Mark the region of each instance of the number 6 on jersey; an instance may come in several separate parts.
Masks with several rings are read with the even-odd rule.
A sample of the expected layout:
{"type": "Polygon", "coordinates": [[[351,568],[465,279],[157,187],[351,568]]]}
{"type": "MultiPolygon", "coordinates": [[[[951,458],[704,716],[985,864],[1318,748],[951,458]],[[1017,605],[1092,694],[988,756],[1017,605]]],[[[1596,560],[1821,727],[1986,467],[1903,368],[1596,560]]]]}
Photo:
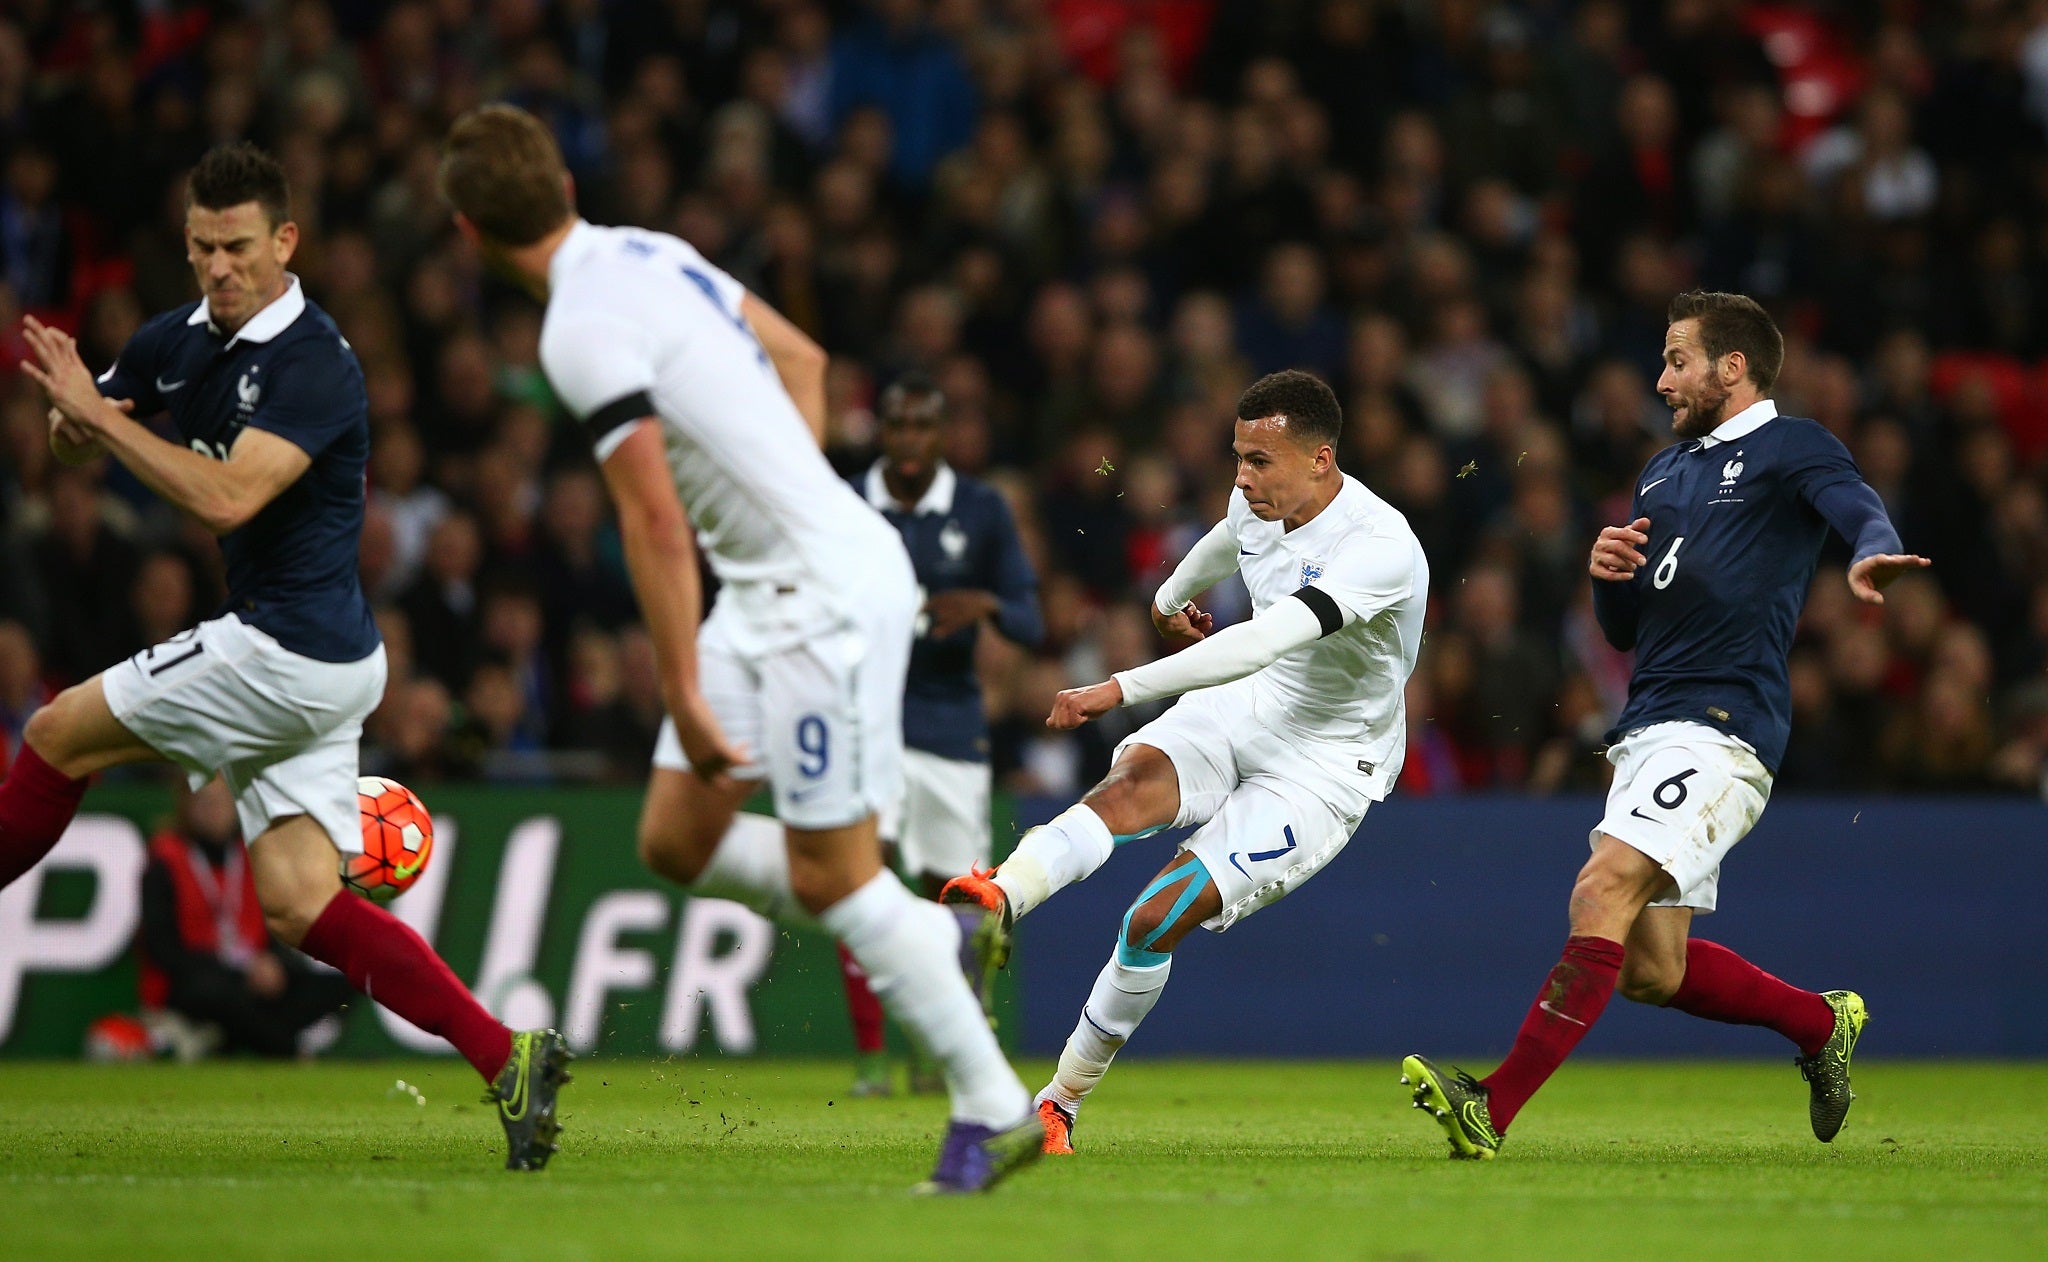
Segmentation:
{"type": "Polygon", "coordinates": [[[1678,550],[1685,540],[1685,536],[1677,536],[1658,565],[1653,575],[1653,586],[1660,590],[1668,588],[1675,577],[1678,561],[1678,550]]]}

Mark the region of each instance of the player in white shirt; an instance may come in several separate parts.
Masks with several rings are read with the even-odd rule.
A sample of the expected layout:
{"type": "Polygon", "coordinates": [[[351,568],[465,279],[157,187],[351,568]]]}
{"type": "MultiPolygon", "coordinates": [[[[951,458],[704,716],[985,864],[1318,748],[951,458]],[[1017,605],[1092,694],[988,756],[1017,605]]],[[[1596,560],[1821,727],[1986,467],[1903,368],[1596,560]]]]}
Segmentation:
{"type": "Polygon", "coordinates": [[[643,861],[699,896],[731,898],[770,916],[813,916],[854,954],[886,1008],[946,1069],[953,1119],[927,1191],[981,1191],[1037,1155],[1044,1137],[1027,1092],[1006,1061],[958,965],[961,930],[950,912],[916,897],[882,866],[875,813],[901,794],[901,700],[918,600],[913,572],[897,533],[833,472],[822,454],[824,351],[681,239],[640,229],[595,227],[575,215],[569,178],[548,129],[522,110],[497,104],[469,112],[452,127],[440,177],[461,229],[491,265],[547,301],[540,342],[541,364],[558,396],[587,432],[618,508],[626,562],[655,646],[667,711],[638,837],[643,861]],[[704,620],[692,527],[722,586],[714,612],[704,620]],[[781,823],[737,810],[764,777],[781,823]]]}
{"type": "Polygon", "coordinates": [[[1100,683],[1059,693],[1047,726],[1069,730],[1116,707],[1184,693],[1173,708],[1120,743],[1109,774],[1076,805],[1024,836],[1001,868],[949,882],[946,899],[986,907],[1001,933],[1063,886],[1095,872],[1122,842],[1172,826],[1200,825],[1134,902],[1049,1085],[1036,1097],[1049,1153],[1071,1153],[1071,1128],[1080,1106],[1161,994],[1177,943],[1198,925],[1217,933],[1304,883],[1343,849],[1371,803],[1386,797],[1406,754],[1404,690],[1421,642],[1429,577],[1424,553],[1402,514],[1335,465],[1342,411],[1329,387],[1308,373],[1286,370],[1256,381],[1239,400],[1234,444],[1238,473],[1227,516],[1192,548],[1154,598],[1153,620],[1164,637],[1188,648],[1100,683]],[[1191,599],[1234,571],[1241,574],[1253,600],[1255,618],[1211,635],[1212,620],[1191,599]]]}

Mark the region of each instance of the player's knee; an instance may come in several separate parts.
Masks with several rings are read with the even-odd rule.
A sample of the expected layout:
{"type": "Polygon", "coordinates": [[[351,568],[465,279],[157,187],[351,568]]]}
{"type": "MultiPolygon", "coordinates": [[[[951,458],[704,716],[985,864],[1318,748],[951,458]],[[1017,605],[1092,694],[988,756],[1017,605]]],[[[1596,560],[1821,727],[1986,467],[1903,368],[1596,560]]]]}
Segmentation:
{"type": "Polygon", "coordinates": [[[36,751],[39,757],[61,770],[70,753],[69,726],[65,717],[67,707],[62,694],[58,698],[34,711],[23,728],[22,735],[23,743],[36,751]]]}
{"type": "Polygon", "coordinates": [[[1159,950],[1158,941],[1166,928],[1170,908],[1156,899],[1135,904],[1128,910],[1124,921],[1122,943],[1133,950],[1159,950]]]}
{"type": "Polygon", "coordinates": [[[1608,922],[1619,918],[1631,920],[1645,903],[1640,881],[1597,856],[1579,872],[1570,897],[1570,911],[1574,927],[1590,921],[1608,922]]]}
{"type": "Polygon", "coordinates": [[[1626,958],[1616,986],[1624,998],[1634,1002],[1663,1007],[1676,994],[1683,980],[1683,964],[1632,953],[1626,958]]]}
{"type": "Polygon", "coordinates": [[[681,884],[691,884],[702,873],[703,859],[689,843],[686,830],[673,825],[642,818],[637,837],[637,852],[643,865],[656,874],[681,884]]]}
{"type": "Polygon", "coordinates": [[[333,896],[333,891],[318,891],[309,883],[272,883],[267,887],[259,882],[258,899],[267,927],[272,936],[282,943],[295,948],[302,942],[333,896]]]}

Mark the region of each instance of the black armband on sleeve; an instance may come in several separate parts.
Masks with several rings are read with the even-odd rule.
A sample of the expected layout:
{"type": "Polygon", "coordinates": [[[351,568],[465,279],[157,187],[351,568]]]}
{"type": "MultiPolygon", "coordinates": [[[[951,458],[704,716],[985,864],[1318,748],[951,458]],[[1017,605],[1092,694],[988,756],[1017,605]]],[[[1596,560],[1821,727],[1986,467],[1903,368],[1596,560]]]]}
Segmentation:
{"type": "Polygon", "coordinates": [[[1301,600],[1317,616],[1321,629],[1321,636],[1326,637],[1343,627],[1343,614],[1334,600],[1328,594],[1313,586],[1304,586],[1293,593],[1294,597],[1301,600]]]}
{"type": "Polygon", "coordinates": [[[653,414],[655,410],[645,390],[633,392],[599,408],[580,423],[587,438],[593,446],[618,429],[653,414]]]}

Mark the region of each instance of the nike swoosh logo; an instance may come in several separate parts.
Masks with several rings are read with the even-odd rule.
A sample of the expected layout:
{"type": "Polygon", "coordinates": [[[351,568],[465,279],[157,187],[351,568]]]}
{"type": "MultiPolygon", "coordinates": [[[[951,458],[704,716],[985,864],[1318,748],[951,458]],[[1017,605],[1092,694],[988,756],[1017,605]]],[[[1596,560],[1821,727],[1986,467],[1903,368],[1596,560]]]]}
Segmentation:
{"type": "Polygon", "coordinates": [[[1661,822],[1654,818],[1643,814],[1639,808],[1632,808],[1630,814],[1635,817],[1654,823],[1661,822]]]}
{"type": "Polygon", "coordinates": [[[175,382],[166,382],[163,378],[157,377],[155,384],[160,393],[171,393],[183,387],[189,379],[181,379],[175,382]]]}
{"type": "Polygon", "coordinates": [[[1240,549],[1240,556],[1255,556],[1259,554],[1246,550],[1240,549]]]}
{"type": "Polygon", "coordinates": [[[1230,863],[1235,867],[1248,879],[1250,879],[1249,874],[1240,862],[1238,853],[1232,853],[1228,857],[1230,863]]]}
{"type": "Polygon", "coordinates": [[[1662,481],[1669,480],[1668,474],[1667,477],[1661,478],[1643,486],[1639,491],[1639,495],[1645,495],[1651,489],[1658,485],[1660,485],[1662,481]]]}
{"type": "Polygon", "coordinates": [[[411,879],[413,875],[420,871],[426,863],[429,852],[422,852],[414,863],[408,864],[399,864],[394,866],[394,873],[398,880],[402,881],[411,879]]]}
{"type": "Polygon", "coordinates": [[[1588,1023],[1564,1013],[1556,1008],[1546,999],[1539,1002],[1540,1009],[1551,1015],[1578,1025],[1589,1028],[1588,1023]]]}

